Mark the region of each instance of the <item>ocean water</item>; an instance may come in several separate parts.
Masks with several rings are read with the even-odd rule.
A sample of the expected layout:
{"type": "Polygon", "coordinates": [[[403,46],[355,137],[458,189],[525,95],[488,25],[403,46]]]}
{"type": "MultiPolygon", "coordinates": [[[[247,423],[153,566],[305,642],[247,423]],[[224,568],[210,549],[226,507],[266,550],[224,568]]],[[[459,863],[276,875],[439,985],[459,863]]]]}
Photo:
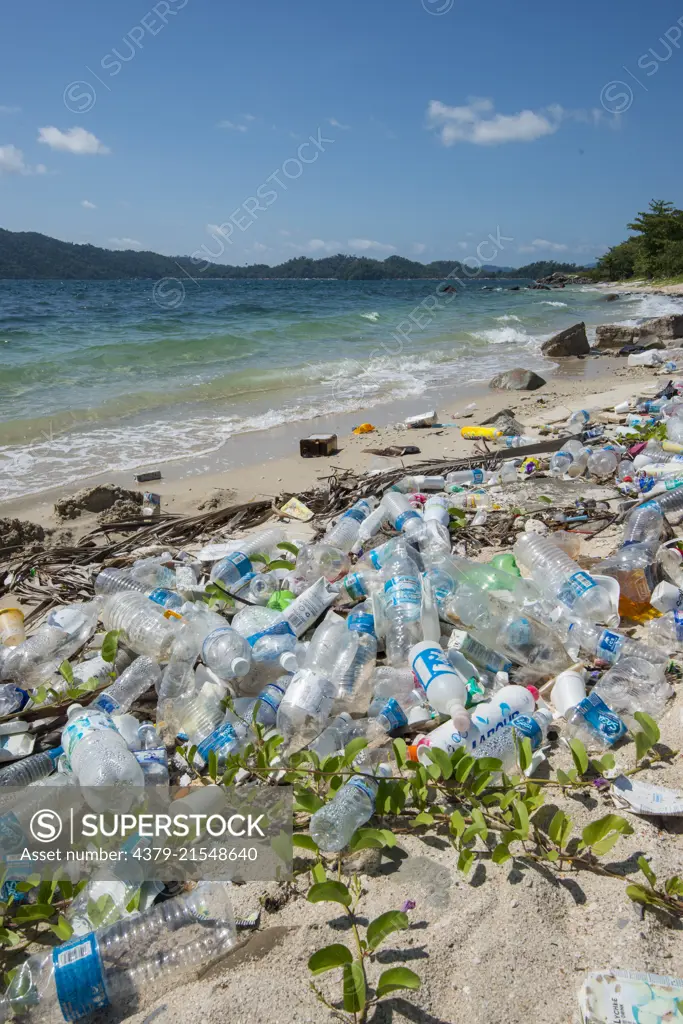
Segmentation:
{"type": "Polygon", "coordinates": [[[408,398],[427,408],[434,393],[487,381],[496,372],[517,365],[543,371],[553,366],[539,352],[543,339],[581,319],[591,330],[597,323],[638,320],[681,308],[673,298],[631,295],[607,304],[601,291],[584,285],[551,292],[509,289],[524,282],[478,280],[450,295],[439,295],[437,281],[203,281],[196,287],[188,282],[184,301],[174,309],[157,305],[152,281],[70,282],[0,281],[0,501],[78,482],[94,474],[208,455],[237,435],[327,414],[369,409],[408,398]]]}

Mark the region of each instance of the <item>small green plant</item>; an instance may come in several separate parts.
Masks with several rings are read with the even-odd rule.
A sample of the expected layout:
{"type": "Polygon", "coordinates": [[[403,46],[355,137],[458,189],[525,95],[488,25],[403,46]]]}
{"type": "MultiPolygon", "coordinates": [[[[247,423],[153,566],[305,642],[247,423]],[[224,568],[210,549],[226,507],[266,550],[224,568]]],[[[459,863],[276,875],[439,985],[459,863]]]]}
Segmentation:
{"type": "Polygon", "coordinates": [[[308,967],[313,975],[317,976],[337,968],[342,968],[342,994],[338,1003],[332,1003],[312,981],[311,988],[320,1002],[328,1008],[337,1019],[354,1024],[365,1024],[371,1011],[383,998],[397,991],[419,989],[422,982],[416,973],[405,967],[397,967],[384,970],[375,981],[371,980],[370,969],[376,967],[376,955],[379,948],[391,934],[410,928],[407,913],[397,910],[388,911],[368,923],[363,937],[361,924],[356,912],[364,891],[357,876],[353,876],[348,886],[339,880],[327,879],[313,883],[306,897],[310,903],[327,902],[338,904],[346,914],[353,938],[353,950],[344,944],[336,943],[320,948],[309,958],[308,967]]]}
{"type": "Polygon", "coordinates": [[[663,887],[659,886],[657,876],[646,859],[641,855],[638,859],[638,866],[646,881],[646,884],[638,883],[630,884],[626,890],[628,896],[634,902],[661,910],[674,917],[683,917],[683,878],[679,876],[672,876],[664,882],[663,887]]]}

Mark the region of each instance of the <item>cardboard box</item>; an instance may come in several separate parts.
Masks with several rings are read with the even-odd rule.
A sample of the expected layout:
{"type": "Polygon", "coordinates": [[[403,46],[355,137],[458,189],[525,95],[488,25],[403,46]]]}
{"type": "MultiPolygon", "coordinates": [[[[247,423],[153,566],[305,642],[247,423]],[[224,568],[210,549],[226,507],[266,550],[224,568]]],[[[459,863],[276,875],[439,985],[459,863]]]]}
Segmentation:
{"type": "Polygon", "coordinates": [[[337,434],[321,434],[319,435],[311,435],[308,437],[300,440],[300,455],[304,458],[327,456],[335,454],[337,450],[337,434]]]}

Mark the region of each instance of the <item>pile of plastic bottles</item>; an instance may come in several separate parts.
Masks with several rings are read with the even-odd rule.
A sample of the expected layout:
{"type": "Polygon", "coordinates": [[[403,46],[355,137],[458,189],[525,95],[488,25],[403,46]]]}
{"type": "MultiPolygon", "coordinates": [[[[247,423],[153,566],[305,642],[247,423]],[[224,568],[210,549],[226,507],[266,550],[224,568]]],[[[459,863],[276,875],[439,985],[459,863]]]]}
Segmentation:
{"type": "MultiPolygon", "coordinates": [[[[372,818],[379,781],[394,774],[391,737],[407,733],[409,757],[429,761],[429,750],[464,748],[475,757],[497,757],[506,771],[515,765],[519,734],[540,752],[552,726],[563,738],[578,737],[593,751],[612,747],[626,735],[638,710],[659,718],[672,691],[665,674],[670,653],[683,644],[683,549],[662,545],[668,512],[683,508],[683,490],[640,486],[645,480],[672,481],[682,457],[651,441],[636,454],[590,427],[590,412],[573,414],[566,428],[584,437],[535,462],[531,475],[512,451],[496,470],[466,469],[443,476],[405,476],[382,494],[359,499],[311,543],[294,543],[281,526],[139,560],[127,569],[104,568],[93,580],[93,600],[56,609],[26,638],[19,613],[1,612],[0,712],[17,715],[37,702],[46,687],[57,692],[90,679],[101,685],[91,704],[71,703],[59,746],[33,753],[28,732],[0,773],[0,785],[152,786],[176,781],[187,767],[173,752],[180,742],[200,774],[214,757],[219,770],[254,739],[256,725],[283,738],[277,761],[305,749],[323,758],[340,752],[357,736],[368,741],[354,763],[355,775],[311,817],[310,833],[322,851],[342,851],[357,829],[372,818]],[[536,475],[580,484],[589,477],[645,490],[624,517],[622,545],[590,571],[578,564],[579,536],[564,529],[566,516],[549,524],[535,518],[519,534],[512,550],[481,563],[465,556],[450,531],[465,511],[475,528],[519,481],[536,475]],[[119,630],[119,652],[113,665],[97,650],[104,631],[119,630]],[[147,692],[156,692],[156,720],[140,720],[130,709],[147,692]],[[649,642],[633,639],[619,630],[620,618],[648,624],[649,642]],[[68,684],[59,666],[85,651],[72,665],[74,682],[68,684]]],[[[174,948],[179,928],[196,924],[202,891],[160,904],[156,883],[145,883],[140,915],[126,917],[131,887],[93,880],[68,910],[75,934],[89,933],[88,902],[105,892],[112,897],[112,919],[91,938],[104,991],[128,993],[143,986],[152,968],[142,953],[136,966],[123,971],[107,955],[114,942],[135,945],[152,921],[172,920],[174,948]]],[[[10,985],[6,1006],[47,1021],[70,982],[57,954],[29,959],[10,985]]],[[[232,942],[234,931],[227,903],[213,893],[209,929],[191,948],[196,957],[232,942]]],[[[673,398],[646,412],[668,417],[672,433],[683,441],[683,402],[673,398]]]]}

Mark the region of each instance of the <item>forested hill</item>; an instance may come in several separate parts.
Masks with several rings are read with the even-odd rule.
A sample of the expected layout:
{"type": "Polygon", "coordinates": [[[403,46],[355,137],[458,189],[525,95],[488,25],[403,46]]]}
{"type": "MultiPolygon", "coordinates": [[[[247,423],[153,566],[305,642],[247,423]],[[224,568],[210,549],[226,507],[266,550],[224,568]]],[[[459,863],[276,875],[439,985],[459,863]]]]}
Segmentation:
{"type": "MultiPolygon", "coordinates": [[[[0,229],[0,279],[55,279],[60,280],[157,279],[182,276],[183,268],[192,276],[223,279],[305,279],[375,280],[390,279],[444,279],[450,274],[472,277],[472,268],[464,268],[460,262],[443,260],[425,264],[392,255],[383,261],[341,254],[317,259],[301,256],[274,267],[263,264],[235,266],[204,262],[199,264],[186,256],[168,257],[153,252],[131,250],[115,251],[84,244],[68,243],[34,232],[16,232],[0,229]]],[[[483,266],[477,276],[534,279],[557,271],[574,272],[580,269],[571,264],[541,262],[518,268],[483,266]]]]}

